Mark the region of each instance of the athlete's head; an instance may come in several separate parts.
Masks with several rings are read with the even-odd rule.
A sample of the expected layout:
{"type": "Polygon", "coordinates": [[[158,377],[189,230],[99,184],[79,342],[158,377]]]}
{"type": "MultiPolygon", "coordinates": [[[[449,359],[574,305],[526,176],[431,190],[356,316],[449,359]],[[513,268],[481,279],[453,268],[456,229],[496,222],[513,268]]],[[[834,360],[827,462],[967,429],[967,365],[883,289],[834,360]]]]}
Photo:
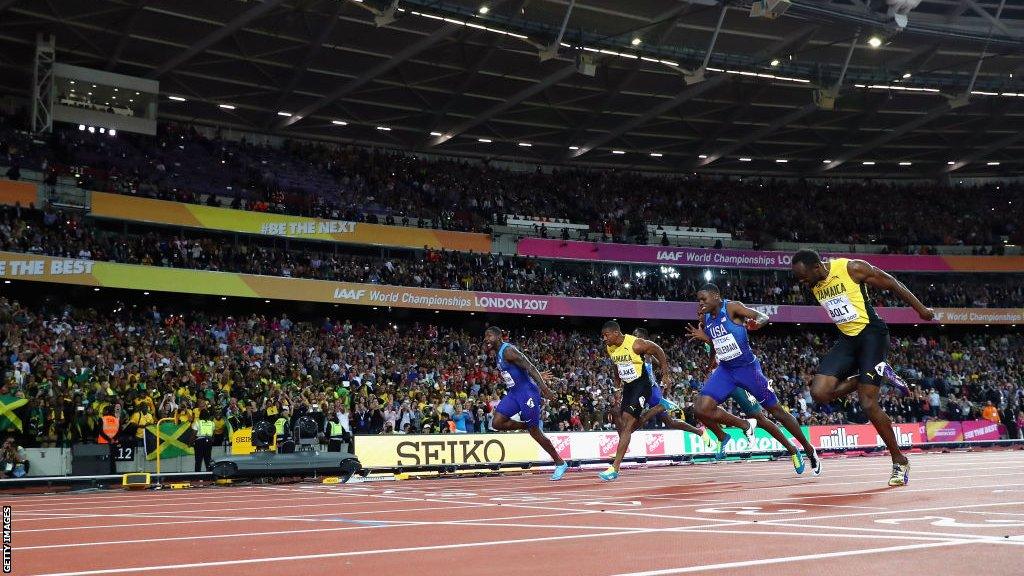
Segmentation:
{"type": "Polygon", "coordinates": [[[791,264],[793,273],[799,283],[806,286],[812,286],[825,279],[827,275],[827,270],[818,253],[813,250],[800,250],[793,255],[791,264]]]}
{"type": "Polygon", "coordinates": [[[720,290],[716,284],[710,283],[705,283],[697,293],[698,308],[700,313],[714,313],[721,307],[722,301],[720,290]]]}
{"type": "Polygon", "coordinates": [[[601,332],[601,336],[607,346],[618,346],[623,342],[624,336],[618,323],[618,322],[611,320],[604,323],[601,332]]]}
{"type": "Polygon", "coordinates": [[[639,338],[645,339],[649,339],[649,333],[647,329],[639,327],[633,331],[633,335],[639,338]]]}
{"type": "Polygon", "coordinates": [[[503,343],[503,333],[502,329],[496,326],[490,326],[485,330],[484,339],[485,345],[487,349],[497,349],[503,343]]]}

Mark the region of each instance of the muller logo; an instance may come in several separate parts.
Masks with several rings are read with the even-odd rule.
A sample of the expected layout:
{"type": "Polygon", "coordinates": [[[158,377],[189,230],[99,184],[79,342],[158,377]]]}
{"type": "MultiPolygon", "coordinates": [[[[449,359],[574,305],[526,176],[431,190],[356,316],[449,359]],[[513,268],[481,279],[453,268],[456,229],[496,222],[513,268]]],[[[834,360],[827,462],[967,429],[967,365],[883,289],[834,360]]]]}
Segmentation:
{"type": "Polygon", "coordinates": [[[839,427],[829,431],[831,432],[827,435],[821,436],[819,442],[821,448],[848,448],[858,446],[859,434],[848,434],[846,427],[839,427]]]}
{"type": "Polygon", "coordinates": [[[571,437],[568,435],[556,435],[551,437],[551,440],[559,456],[564,459],[571,459],[571,437]]]}
{"type": "Polygon", "coordinates": [[[648,456],[659,455],[665,455],[665,443],[664,434],[660,433],[654,433],[646,437],[646,453],[648,456]]]}
{"type": "Polygon", "coordinates": [[[618,434],[602,434],[599,441],[599,457],[604,458],[613,457],[616,453],[618,446],[618,434]]]}

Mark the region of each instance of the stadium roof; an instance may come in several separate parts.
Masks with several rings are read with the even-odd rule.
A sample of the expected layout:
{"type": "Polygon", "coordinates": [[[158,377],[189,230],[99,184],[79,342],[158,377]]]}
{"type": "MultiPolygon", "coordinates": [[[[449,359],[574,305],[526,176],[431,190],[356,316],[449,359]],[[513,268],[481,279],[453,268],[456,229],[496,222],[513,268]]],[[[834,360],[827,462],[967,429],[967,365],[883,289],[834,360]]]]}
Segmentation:
{"type": "Polygon", "coordinates": [[[903,17],[890,11],[885,0],[782,0],[722,2],[715,0],[265,0],[261,1],[141,0],[0,0],[0,91],[28,96],[36,32],[56,35],[58,61],[160,80],[159,117],[261,132],[511,160],[660,170],[831,175],[1019,174],[1024,164],[1024,3],[1001,0],[925,0],[903,17]],[[752,3],[769,11],[768,17],[752,17],[752,3]]]}

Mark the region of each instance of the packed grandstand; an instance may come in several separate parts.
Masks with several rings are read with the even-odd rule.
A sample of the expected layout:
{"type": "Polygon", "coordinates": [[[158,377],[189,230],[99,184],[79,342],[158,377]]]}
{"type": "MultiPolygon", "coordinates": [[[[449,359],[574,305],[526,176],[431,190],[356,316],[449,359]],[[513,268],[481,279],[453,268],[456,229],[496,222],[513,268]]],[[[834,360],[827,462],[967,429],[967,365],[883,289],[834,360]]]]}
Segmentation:
{"type": "MultiPolygon", "coordinates": [[[[793,180],[674,177],[594,170],[519,172],[465,160],[292,141],[278,147],[212,138],[185,125],[164,124],[157,137],[108,137],[64,127],[46,139],[30,138],[5,116],[0,159],[11,182],[37,179],[41,202],[0,208],[0,248],[6,255],[47,256],[58,259],[446,291],[405,301],[427,307],[480,292],[648,301],[693,301],[699,287],[713,279],[730,298],[754,305],[809,307],[816,303],[785,269],[728,262],[720,267],[570,259],[421,245],[375,245],[237,232],[220,226],[168,226],[155,216],[116,220],[60,200],[61,181],[84,189],[210,208],[312,217],[316,220],[514,236],[564,242],[629,243],[671,246],[664,231],[695,230],[696,242],[714,250],[723,242],[699,231],[713,229],[755,247],[793,241],[882,255],[1003,255],[1020,243],[1022,191],[1016,184],[990,183],[966,190],[867,182],[819,184],[793,180]],[[647,190],[644,204],[604,204],[598,198],[619,198],[632,186],[647,190]],[[534,223],[508,233],[508,218],[526,218],[534,223]],[[829,216],[848,213],[854,200],[864,221],[829,216]],[[926,196],[930,204],[926,217],[918,207],[926,196]]],[[[251,305],[204,291],[214,304],[152,300],[132,291],[59,297],[47,285],[17,281],[3,301],[3,397],[19,405],[5,428],[23,446],[62,446],[95,440],[104,407],[117,406],[125,437],[143,440],[143,428],[161,417],[190,423],[209,409],[219,444],[230,442],[230,432],[289,411],[290,418],[312,416],[321,428],[333,418],[352,434],[495,432],[489,423],[504,389],[498,372],[480,344],[483,321],[402,312],[380,318],[356,309],[274,303],[273,311],[253,311],[251,305]]],[[[1001,423],[1004,437],[1018,437],[1024,416],[1024,342],[1016,332],[977,325],[893,331],[893,366],[916,387],[906,398],[887,387],[882,406],[898,422],[985,420],[1001,423]]],[[[565,376],[542,414],[546,429],[557,431],[611,430],[617,401],[611,363],[602,354],[595,327],[585,322],[566,323],[550,317],[522,326],[510,318],[510,337],[546,368],[565,376]]],[[[754,342],[783,403],[804,425],[866,423],[856,398],[816,403],[807,388],[817,360],[835,338],[824,326],[781,324],[754,342]]],[[[1024,282],[997,266],[988,272],[920,269],[899,276],[929,306],[954,309],[1015,309],[1024,301],[1024,282]]],[[[673,393],[684,408],[692,403],[708,370],[708,354],[682,338],[683,320],[646,317],[672,362],[673,393]]],[[[876,308],[902,305],[893,293],[874,291],[869,297],[876,308]]]]}

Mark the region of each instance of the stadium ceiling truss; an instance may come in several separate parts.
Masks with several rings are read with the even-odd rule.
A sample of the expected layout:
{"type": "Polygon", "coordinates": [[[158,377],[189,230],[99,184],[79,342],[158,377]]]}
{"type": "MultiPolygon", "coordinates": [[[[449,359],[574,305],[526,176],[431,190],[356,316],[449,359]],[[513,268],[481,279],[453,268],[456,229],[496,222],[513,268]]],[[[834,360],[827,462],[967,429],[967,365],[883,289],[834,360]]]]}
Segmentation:
{"type": "Polygon", "coordinates": [[[891,9],[886,0],[686,0],[229,0],[217,2],[194,0],[0,0],[0,93],[28,96],[36,32],[56,34],[58,61],[161,80],[160,118],[246,131],[519,162],[618,167],[644,170],[852,177],[897,174],[909,177],[1021,174],[1024,159],[1024,3],[1004,0],[922,0],[908,12],[891,9]]]}

